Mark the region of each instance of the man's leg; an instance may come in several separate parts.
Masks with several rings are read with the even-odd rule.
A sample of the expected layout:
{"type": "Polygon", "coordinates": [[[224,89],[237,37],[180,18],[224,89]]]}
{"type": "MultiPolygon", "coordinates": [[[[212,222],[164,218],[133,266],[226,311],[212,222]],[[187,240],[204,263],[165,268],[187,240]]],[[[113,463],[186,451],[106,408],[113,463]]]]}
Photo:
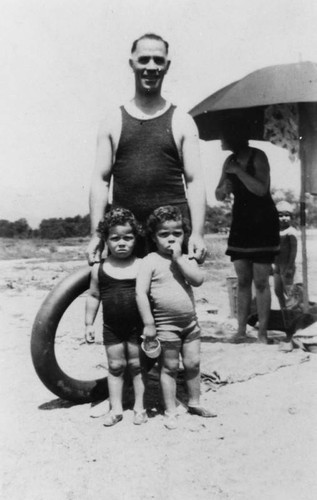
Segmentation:
{"type": "Polygon", "coordinates": [[[256,297],[258,314],[259,320],[259,330],[258,337],[259,341],[264,343],[268,343],[267,334],[267,327],[270,313],[271,303],[271,296],[269,280],[270,272],[271,268],[271,264],[265,264],[253,263],[253,273],[254,281],[256,292],[256,297]]]}
{"type": "Polygon", "coordinates": [[[252,295],[252,280],[253,276],[252,269],[252,262],[245,259],[234,260],[234,265],[238,280],[238,331],[235,337],[237,339],[245,337],[246,331],[247,319],[250,312],[251,301],[252,295]]]}

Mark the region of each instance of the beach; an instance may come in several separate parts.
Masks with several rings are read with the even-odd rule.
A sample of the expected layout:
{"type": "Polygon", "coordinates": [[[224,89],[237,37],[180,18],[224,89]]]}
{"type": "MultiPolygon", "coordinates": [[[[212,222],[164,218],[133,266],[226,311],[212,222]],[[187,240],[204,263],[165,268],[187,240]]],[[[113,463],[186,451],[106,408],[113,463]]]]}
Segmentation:
{"type": "MultiPolygon", "coordinates": [[[[83,241],[77,246],[67,246],[58,241],[30,255],[28,243],[24,243],[24,256],[13,255],[0,261],[1,327],[1,474],[0,496],[2,500],[88,500],[98,498],[110,500],[225,500],[312,500],[317,498],[317,481],[315,471],[317,456],[317,355],[297,349],[288,354],[278,352],[278,344],[283,338],[283,333],[269,332],[274,341],[273,346],[260,345],[255,342],[256,329],[249,329],[250,342],[236,345],[226,341],[221,335],[235,331],[235,319],[231,317],[226,278],[233,275],[230,261],[222,254],[224,245],[211,237],[208,241],[209,256],[205,264],[208,280],[194,292],[202,331],[202,403],[218,414],[217,418],[203,419],[186,413],[186,398],[180,374],[178,385],[179,408],[178,429],[170,431],[163,426],[162,403],[158,385],[157,370],[151,374],[147,398],[148,422],[140,426],[133,425],[131,390],[127,389],[123,421],[112,428],[104,428],[102,419],[95,414],[106,412],[107,402],[78,404],[60,399],[46,388],[35,372],[30,355],[30,339],[34,319],[44,299],[60,280],[85,264],[83,241]]],[[[103,377],[108,370],[100,333],[95,346],[87,346],[84,342],[84,294],[72,304],[63,317],[56,336],[56,356],[63,370],[80,379],[103,377]]],[[[311,263],[310,278],[314,288],[316,270],[311,263]]],[[[313,246],[308,238],[309,251],[313,246]]]]}

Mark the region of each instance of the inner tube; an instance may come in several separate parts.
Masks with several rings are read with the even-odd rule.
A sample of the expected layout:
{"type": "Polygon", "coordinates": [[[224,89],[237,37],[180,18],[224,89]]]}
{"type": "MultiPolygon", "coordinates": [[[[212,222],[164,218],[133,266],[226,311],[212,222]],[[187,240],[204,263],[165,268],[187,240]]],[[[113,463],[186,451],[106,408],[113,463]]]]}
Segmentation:
{"type": "Polygon", "coordinates": [[[91,268],[88,265],[72,273],[61,281],[48,295],[44,301],[37,314],[34,322],[31,337],[31,354],[34,367],[37,374],[45,386],[52,392],[60,398],[77,403],[85,403],[108,398],[108,392],[107,377],[88,381],[75,379],[67,375],[60,367],[56,359],[55,350],[55,338],[58,325],[65,311],[74,300],[89,288],[91,268]]]}

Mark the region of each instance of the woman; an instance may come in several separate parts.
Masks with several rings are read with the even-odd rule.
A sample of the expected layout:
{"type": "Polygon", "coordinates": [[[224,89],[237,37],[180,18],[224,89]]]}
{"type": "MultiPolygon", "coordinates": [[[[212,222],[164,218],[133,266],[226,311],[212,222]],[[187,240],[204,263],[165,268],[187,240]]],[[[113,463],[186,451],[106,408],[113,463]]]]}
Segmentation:
{"type": "Polygon", "coordinates": [[[231,192],[234,196],[231,226],[226,254],[230,256],[235,268],[238,279],[238,332],[234,337],[234,341],[245,339],[247,319],[249,314],[252,295],[252,282],[254,282],[259,322],[258,341],[268,344],[267,327],[271,304],[271,296],[269,282],[271,267],[275,257],[279,252],[279,225],[278,214],[270,193],[270,167],[265,153],[258,149],[250,147],[247,139],[238,131],[233,132],[224,134],[222,141],[222,150],[229,150],[233,153],[225,161],[219,183],[216,190],[216,199],[222,202],[231,192]]]}

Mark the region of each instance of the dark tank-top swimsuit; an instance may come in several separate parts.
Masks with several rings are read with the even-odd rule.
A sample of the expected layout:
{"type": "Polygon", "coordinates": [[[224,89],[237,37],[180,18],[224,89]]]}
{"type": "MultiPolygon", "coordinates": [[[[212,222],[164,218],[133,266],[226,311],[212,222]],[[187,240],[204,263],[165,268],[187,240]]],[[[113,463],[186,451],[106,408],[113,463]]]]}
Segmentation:
{"type": "Polygon", "coordinates": [[[122,129],[112,173],[113,177],[113,207],[119,207],[129,208],[140,222],[144,222],[152,211],[159,206],[171,204],[187,206],[183,176],[183,163],[179,155],[172,131],[172,117],[176,106],[171,105],[167,111],[158,117],[145,120],[138,119],[130,115],[122,105],[121,109],[122,119],[122,129]]]}

